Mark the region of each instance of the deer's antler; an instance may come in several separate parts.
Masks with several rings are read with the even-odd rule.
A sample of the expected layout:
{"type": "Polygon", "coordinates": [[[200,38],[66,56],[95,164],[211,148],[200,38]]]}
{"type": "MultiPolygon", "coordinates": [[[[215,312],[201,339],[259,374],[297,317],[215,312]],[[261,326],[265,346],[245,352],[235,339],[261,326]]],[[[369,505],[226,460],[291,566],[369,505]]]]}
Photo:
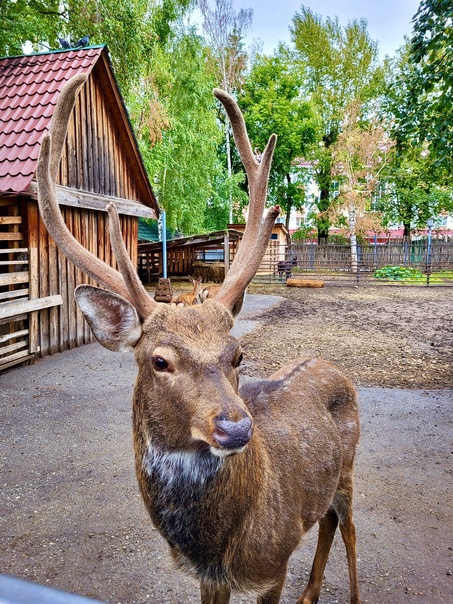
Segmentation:
{"type": "Polygon", "coordinates": [[[67,82],[59,96],[49,132],[42,141],[37,167],[38,201],[42,218],[48,231],[66,257],[82,271],[109,289],[130,301],[136,308],[142,320],[150,314],[157,304],[150,296],[140,281],[131,262],[122,237],[117,210],[113,203],[108,205],[109,229],[113,252],[120,269],[120,273],[99,259],[80,244],[69,231],[60,213],[56,195],[56,177],[69,121],[79,89],[87,80],[87,74],[79,74],[67,82]]]}
{"type": "Polygon", "coordinates": [[[230,309],[237,308],[237,303],[241,300],[246,288],[257,271],[268,244],[275,220],[280,212],[279,205],[269,209],[263,222],[263,215],[267,192],[267,187],[272,158],[277,139],[275,134],[271,135],[259,163],[253,153],[242,113],[233,98],[222,89],[214,89],[214,95],[224,106],[232,126],[234,138],[243,164],[246,171],[249,188],[249,210],[247,222],[244,234],[236,256],[215,299],[230,309]]]}

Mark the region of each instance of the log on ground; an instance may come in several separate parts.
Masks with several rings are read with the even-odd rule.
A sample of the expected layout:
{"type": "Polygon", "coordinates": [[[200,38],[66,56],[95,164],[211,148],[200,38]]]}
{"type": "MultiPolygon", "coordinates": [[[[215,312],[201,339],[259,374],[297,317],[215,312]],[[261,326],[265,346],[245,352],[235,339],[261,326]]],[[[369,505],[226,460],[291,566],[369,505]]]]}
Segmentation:
{"type": "Polygon", "coordinates": [[[316,288],[320,288],[324,287],[324,280],[307,279],[293,278],[288,278],[286,284],[289,287],[303,287],[316,288]]]}

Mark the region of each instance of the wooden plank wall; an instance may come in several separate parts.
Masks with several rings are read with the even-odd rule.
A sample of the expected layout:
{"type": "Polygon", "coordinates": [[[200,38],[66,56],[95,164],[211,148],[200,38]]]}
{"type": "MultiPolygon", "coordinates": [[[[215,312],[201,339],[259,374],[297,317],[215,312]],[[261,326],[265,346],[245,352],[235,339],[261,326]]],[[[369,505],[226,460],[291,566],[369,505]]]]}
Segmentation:
{"type": "Polygon", "coordinates": [[[114,197],[120,197],[136,201],[140,200],[139,185],[133,176],[121,139],[121,134],[113,117],[110,113],[99,79],[90,77],[78,96],[75,108],[68,127],[68,134],[61,161],[58,179],[59,184],[114,197]]]}
{"type": "MultiPolygon", "coordinates": [[[[62,298],[62,305],[39,311],[39,330],[38,337],[41,357],[63,351],[94,341],[91,331],[75,301],[74,290],[78,285],[85,283],[97,284],[69,262],[55,245],[54,241],[48,234],[40,218],[36,240],[36,254],[39,259],[39,267],[30,267],[31,272],[37,272],[37,284],[39,298],[59,293],[62,298]]],[[[107,227],[107,213],[97,212],[69,207],[61,207],[63,217],[70,230],[79,242],[90,251],[111,266],[117,267],[111,253],[110,242],[107,227]]],[[[122,231],[126,246],[135,264],[137,259],[136,248],[138,225],[136,217],[121,216],[122,231]]],[[[33,202],[30,202],[30,213],[34,213],[33,202]]]]}
{"type": "MultiPolygon", "coordinates": [[[[0,304],[4,307],[20,304],[21,300],[28,300],[29,292],[29,266],[28,249],[24,243],[24,227],[22,217],[19,210],[19,199],[14,196],[0,197],[0,304]]],[[[29,327],[28,314],[21,312],[13,317],[0,317],[0,368],[7,368],[29,357],[29,327]]]]}

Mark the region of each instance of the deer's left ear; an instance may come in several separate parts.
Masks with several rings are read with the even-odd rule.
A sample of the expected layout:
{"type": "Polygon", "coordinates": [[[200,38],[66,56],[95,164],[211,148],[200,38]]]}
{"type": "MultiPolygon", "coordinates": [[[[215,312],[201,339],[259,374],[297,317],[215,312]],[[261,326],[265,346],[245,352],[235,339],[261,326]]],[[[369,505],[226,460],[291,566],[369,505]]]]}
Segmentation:
{"type": "Polygon", "coordinates": [[[106,348],[113,351],[119,351],[132,350],[142,333],[142,325],[135,307],[123,297],[103,289],[88,285],[81,285],[76,288],[75,297],[80,308],[91,328],[97,340],[106,348]]]}

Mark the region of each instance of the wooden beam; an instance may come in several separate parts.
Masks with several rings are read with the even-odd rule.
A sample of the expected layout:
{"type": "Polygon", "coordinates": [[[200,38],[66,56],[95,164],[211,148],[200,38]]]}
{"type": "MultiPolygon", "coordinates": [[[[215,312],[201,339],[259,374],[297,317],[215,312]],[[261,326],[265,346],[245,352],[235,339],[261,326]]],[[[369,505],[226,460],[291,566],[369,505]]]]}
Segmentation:
{"type": "Polygon", "coordinates": [[[29,293],[29,289],[27,288],[22,288],[24,289],[17,290],[13,290],[4,292],[0,292],[0,300],[4,300],[13,298],[22,297],[26,297],[28,298],[29,293]]]}
{"type": "Polygon", "coordinates": [[[4,232],[0,233],[0,240],[11,241],[22,241],[23,237],[23,234],[19,232],[4,232]]]}
{"type": "Polygon", "coordinates": [[[28,329],[18,331],[14,332],[5,334],[0,336],[0,343],[3,343],[8,341],[9,340],[21,337],[27,335],[28,335],[29,331],[28,329]]]}
{"type": "MultiPolygon", "coordinates": [[[[59,185],[57,185],[57,200],[60,205],[75,207],[81,209],[88,209],[106,212],[106,207],[108,203],[113,202],[115,203],[120,214],[157,219],[155,211],[147,206],[127,199],[97,194],[59,185]]],[[[37,199],[37,183],[33,180],[26,192],[30,194],[33,199],[37,199]]]]}
{"type": "Polygon", "coordinates": [[[0,266],[4,266],[23,265],[28,265],[28,260],[12,260],[10,261],[0,261],[0,266]]]}
{"type": "Polygon", "coordinates": [[[3,254],[11,254],[24,253],[28,253],[28,248],[8,248],[4,249],[0,249],[0,255],[3,254]]]}
{"type": "Polygon", "coordinates": [[[28,353],[28,349],[20,352],[16,353],[4,358],[0,359],[0,368],[3,370],[18,363],[24,362],[28,360],[34,359],[36,355],[28,353]]]}
{"type": "Polygon", "coordinates": [[[20,272],[15,272],[0,274],[0,286],[9,285],[20,283],[27,283],[29,280],[29,271],[22,271],[20,272]]]}
{"type": "Polygon", "coordinates": [[[42,298],[38,298],[33,300],[17,300],[5,302],[0,305],[0,319],[12,317],[21,314],[52,307],[62,304],[62,300],[61,295],[54,295],[42,298]]]}
{"type": "Polygon", "coordinates": [[[14,353],[18,350],[25,348],[27,348],[27,355],[28,353],[28,341],[26,340],[20,340],[20,341],[7,345],[1,347],[0,349],[0,353],[3,355],[14,353]]]}
{"type": "Polygon", "coordinates": [[[3,224],[3,225],[20,224],[22,223],[22,217],[18,216],[0,216],[0,225],[3,224]]]}

